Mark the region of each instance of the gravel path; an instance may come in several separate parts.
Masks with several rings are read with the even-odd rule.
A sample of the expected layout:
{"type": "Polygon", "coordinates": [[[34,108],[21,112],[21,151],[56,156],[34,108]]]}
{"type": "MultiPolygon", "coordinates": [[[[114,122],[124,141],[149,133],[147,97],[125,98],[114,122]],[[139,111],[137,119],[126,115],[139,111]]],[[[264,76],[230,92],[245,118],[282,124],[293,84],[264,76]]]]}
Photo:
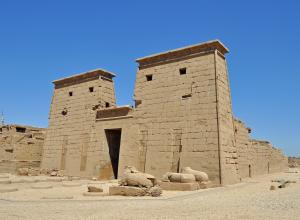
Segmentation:
{"type": "Polygon", "coordinates": [[[150,198],[125,198],[110,200],[89,200],[85,201],[81,200],[55,201],[9,201],[2,198],[0,201],[0,219],[56,219],[54,220],[62,219],[66,220],[71,219],[162,219],[211,219],[215,220],[220,219],[224,220],[231,219],[286,219],[293,220],[300,219],[300,172],[296,173],[282,173],[262,176],[247,180],[243,183],[237,184],[231,186],[193,192],[170,197],[164,197],[160,199],[150,198]],[[276,178],[283,178],[287,180],[296,180],[297,182],[289,185],[288,187],[271,191],[269,189],[271,185],[278,185],[270,182],[270,180],[276,178]]]}

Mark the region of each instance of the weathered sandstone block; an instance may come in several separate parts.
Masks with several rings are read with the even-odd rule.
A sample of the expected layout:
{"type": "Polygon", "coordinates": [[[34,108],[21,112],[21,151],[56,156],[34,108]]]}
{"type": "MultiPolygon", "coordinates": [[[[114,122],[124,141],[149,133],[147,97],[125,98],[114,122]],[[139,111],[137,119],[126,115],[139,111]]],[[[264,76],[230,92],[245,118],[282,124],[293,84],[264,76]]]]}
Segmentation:
{"type": "Polygon", "coordinates": [[[198,190],[199,188],[199,184],[197,182],[191,183],[186,183],[170,182],[161,182],[159,186],[164,190],[175,191],[191,191],[198,190]]]}
{"type": "Polygon", "coordinates": [[[113,195],[130,196],[144,196],[146,195],[146,191],[145,188],[134,187],[130,186],[112,186],[110,187],[109,188],[109,195],[113,195]]]}
{"type": "Polygon", "coordinates": [[[103,189],[99,187],[92,186],[88,186],[88,192],[103,192],[103,189]]]}

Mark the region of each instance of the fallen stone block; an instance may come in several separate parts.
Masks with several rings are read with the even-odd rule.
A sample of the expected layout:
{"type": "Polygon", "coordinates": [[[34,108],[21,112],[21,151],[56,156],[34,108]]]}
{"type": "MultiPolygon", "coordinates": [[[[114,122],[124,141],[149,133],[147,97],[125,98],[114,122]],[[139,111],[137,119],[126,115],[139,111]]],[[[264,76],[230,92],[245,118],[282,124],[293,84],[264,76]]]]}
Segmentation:
{"type": "Polygon", "coordinates": [[[45,179],[49,182],[62,182],[63,179],[60,177],[50,177],[45,179]]]}
{"type": "Polygon", "coordinates": [[[84,191],[83,196],[91,196],[93,197],[96,196],[94,197],[99,196],[108,196],[108,194],[107,193],[99,192],[85,192],[84,191]]]}
{"type": "Polygon", "coordinates": [[[80,180],[81,178],[76,176],[72,176],[68,178],[71,180],[80,180]]]}
{"type": "Polygon", "coordinates": [[[40,199],[49,199],[58,200],[62,200],[73,199],[73,196],[45,196],[40,199]]]}
{"type": "Polygon", "coordinates": [[[88,192],[103,192],[103,189],[99,187],[93,186],[88,186],[88,192]]]}
{"type": "Polygon", "coordinates": [[[169,182],[161,182],[159,186],[162,188],[160,189],[171,191],[191,191],[198,190],[199,188],[199,184],[197,182],[191,183],[185,183],[169,182]]]}
{"type": "Polygon", "coordinates": [[[0,193],[13,192],[18,191],[18,188],[12,187],[0,187],[0,193]]]}
{"type": "Polygon", "coordinates": [[[145,196],[146,194],[146,190],[143,188],[128,186],[110,186],[109,189],[109,195],[129,196],[145,196]]]}
{"type": "Polygon", "coordinates": [[[276,187],[273,185],[271,185],[270,188],[270,190],[276,190],[276,187]]]}

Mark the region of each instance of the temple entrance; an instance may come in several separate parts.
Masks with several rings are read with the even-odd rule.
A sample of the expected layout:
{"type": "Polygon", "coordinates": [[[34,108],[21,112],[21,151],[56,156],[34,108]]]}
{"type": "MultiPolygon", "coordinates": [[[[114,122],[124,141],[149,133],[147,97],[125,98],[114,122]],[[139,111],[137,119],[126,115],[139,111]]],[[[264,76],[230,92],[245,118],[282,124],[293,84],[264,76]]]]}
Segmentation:
{"type": "Polygon", "coordinates": [[[120,150],[121,134],[121,129],[106,129],[105,132],[108,145],[109,149],[110,158],[113,171],[113,173],[116,180],[118,176],[119,155],[120,150]]]}

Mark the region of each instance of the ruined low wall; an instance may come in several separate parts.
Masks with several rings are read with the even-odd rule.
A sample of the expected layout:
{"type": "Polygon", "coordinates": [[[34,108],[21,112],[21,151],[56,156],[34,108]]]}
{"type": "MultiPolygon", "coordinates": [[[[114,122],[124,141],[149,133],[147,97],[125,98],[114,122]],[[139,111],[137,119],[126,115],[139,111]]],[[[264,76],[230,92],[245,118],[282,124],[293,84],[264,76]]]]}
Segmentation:
{"type": "Polygon", "coordinates": [[[288,164],[290,168],[300,167],[300,157],[288,157],[288,164]]]}
{"type": "Polygon", "coordinates": [[[273,147],[271,143],[265,141],[250,139],[249,134],[250,129],[245,126],[244,123],[238,120],[235,120],[235,131],[236,143],[238,155],[238,170],[240,178],[250,177],[270,173],[281,172],[287,169],[287,158],[280,149],[273,147]]]}
{"type": "Polygon", "coordinates": [[[39,167],[41,159],[45,133],[44,129],[31,127],[27,126],[11,125],[7,125],[0,128],[0,172],[4,172],[15,173],[18,168],[27,167],[39,167]]]}

